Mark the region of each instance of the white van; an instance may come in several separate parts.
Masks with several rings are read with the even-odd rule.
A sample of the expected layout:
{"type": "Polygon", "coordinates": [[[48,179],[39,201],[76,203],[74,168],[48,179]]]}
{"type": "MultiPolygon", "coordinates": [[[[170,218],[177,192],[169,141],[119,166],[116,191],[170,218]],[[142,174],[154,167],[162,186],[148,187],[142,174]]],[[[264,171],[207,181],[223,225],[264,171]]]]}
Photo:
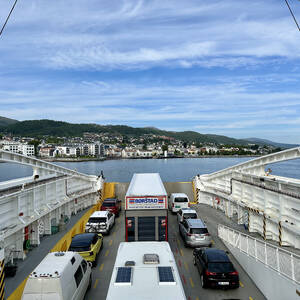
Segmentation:
{"type": "Polygon", "coordinates": [[[190,207],[190,201],[187,195],[183,193],[173,193],[170,195],[169,204],[169,208],[173,213],[177,213],[180,209],[190,207]]]}
{"type": "Polygon", "coordinates": [[[87,262],[76,252],[53,252],[48,254],[30,275],[26,283],[21,300],[83,300],[87,290],[91,287],[92,282],[91,269],[91,265],[87,262]]]}

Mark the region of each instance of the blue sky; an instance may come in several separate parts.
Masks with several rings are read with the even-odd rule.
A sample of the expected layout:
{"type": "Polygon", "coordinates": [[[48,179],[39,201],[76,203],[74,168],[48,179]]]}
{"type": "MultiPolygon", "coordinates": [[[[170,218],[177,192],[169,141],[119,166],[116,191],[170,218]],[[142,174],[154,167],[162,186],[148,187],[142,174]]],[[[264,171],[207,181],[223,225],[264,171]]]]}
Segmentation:
{"type": "MultiPolygon", "coordinates": [[[[135,127],[154,126],[163,129],[176,131],[193,130],[202,133],[219,134],[239,138],[255,137],[266,138],[279,142],[300,143],[300,34],[283,0],[255,1],[228,0],[224,1],[180,0],[109,0],[72,0],[20,0],[0,40],[0,116],[23,120],[45,118],[79,123],[124,124],[135,127]]],[[[13,0],[0,0],[0,21],[2,25],[12,4],[13,0]]],[[[300,18],[300,1],[289,0],[299,22],[300,18]]]]}

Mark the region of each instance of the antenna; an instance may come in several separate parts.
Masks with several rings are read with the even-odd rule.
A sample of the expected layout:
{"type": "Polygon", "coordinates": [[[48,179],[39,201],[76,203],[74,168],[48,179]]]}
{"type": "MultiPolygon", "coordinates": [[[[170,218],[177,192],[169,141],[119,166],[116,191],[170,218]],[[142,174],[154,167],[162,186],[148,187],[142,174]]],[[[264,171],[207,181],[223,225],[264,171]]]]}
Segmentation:
{"type": "Polygon", "coordinates": [[[300,28],[298,23],[292,10],[287,0],[285,0],[286,3],[292,16],[297,27],[300,32],[300,28]]]}

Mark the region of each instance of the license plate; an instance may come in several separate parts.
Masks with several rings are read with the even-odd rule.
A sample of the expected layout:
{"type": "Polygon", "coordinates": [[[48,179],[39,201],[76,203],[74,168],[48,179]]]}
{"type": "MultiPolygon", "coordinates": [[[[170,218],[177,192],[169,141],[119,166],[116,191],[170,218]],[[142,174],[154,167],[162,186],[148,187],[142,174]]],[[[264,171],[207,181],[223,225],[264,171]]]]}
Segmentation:
{"type": "Polygon", "coordinates": [[[196,237],[196,240],[204,240],[204,237],[196,237]]]}
{"type": "Polygon", "coordinates": [[[175,208],[180,208],[180,206],[175,206],[175,208]]]}
{"type": "Polygon", "coordinates": [[[218,282],[219,285],[229,285],[229,282],[218,282]]]}

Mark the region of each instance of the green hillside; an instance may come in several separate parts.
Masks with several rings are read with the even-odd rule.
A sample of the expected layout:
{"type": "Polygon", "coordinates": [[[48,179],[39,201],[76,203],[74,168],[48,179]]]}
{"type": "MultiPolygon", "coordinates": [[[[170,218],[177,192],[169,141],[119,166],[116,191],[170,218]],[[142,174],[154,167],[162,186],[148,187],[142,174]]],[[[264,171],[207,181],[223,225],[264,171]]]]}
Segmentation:
{"type": "Polygon", "coordinates": [[[1,117],[0,115],[0,127],[3,126],[5,126],[13,124],[19,122],[19,121],[12,119],[4,117],[1,117]]]}
{"type": "Polygon", "coordinates": [[[82,136],[84,132],[97,133],[104,133],[104,132],[116,135],[121,135],[125,136],[138,137],[147,134],[152,134],[171,137],[187,142],[192,142],[203,143],[207,142],[221,144],[247,144],[247,141],[230,138],[225,136],[204,134],[192,131],[176,132],[161,130],[152,127],[144,128],[137,128],[121,125],[108,125],[104,126],[95,124],[74,124],[60,121],[46,120],[29,120],[15,123],[0,127],[0,132],[5,133],[10,133],[14,135],[33,137],[44,136],[65,137],[82,136]]]}

